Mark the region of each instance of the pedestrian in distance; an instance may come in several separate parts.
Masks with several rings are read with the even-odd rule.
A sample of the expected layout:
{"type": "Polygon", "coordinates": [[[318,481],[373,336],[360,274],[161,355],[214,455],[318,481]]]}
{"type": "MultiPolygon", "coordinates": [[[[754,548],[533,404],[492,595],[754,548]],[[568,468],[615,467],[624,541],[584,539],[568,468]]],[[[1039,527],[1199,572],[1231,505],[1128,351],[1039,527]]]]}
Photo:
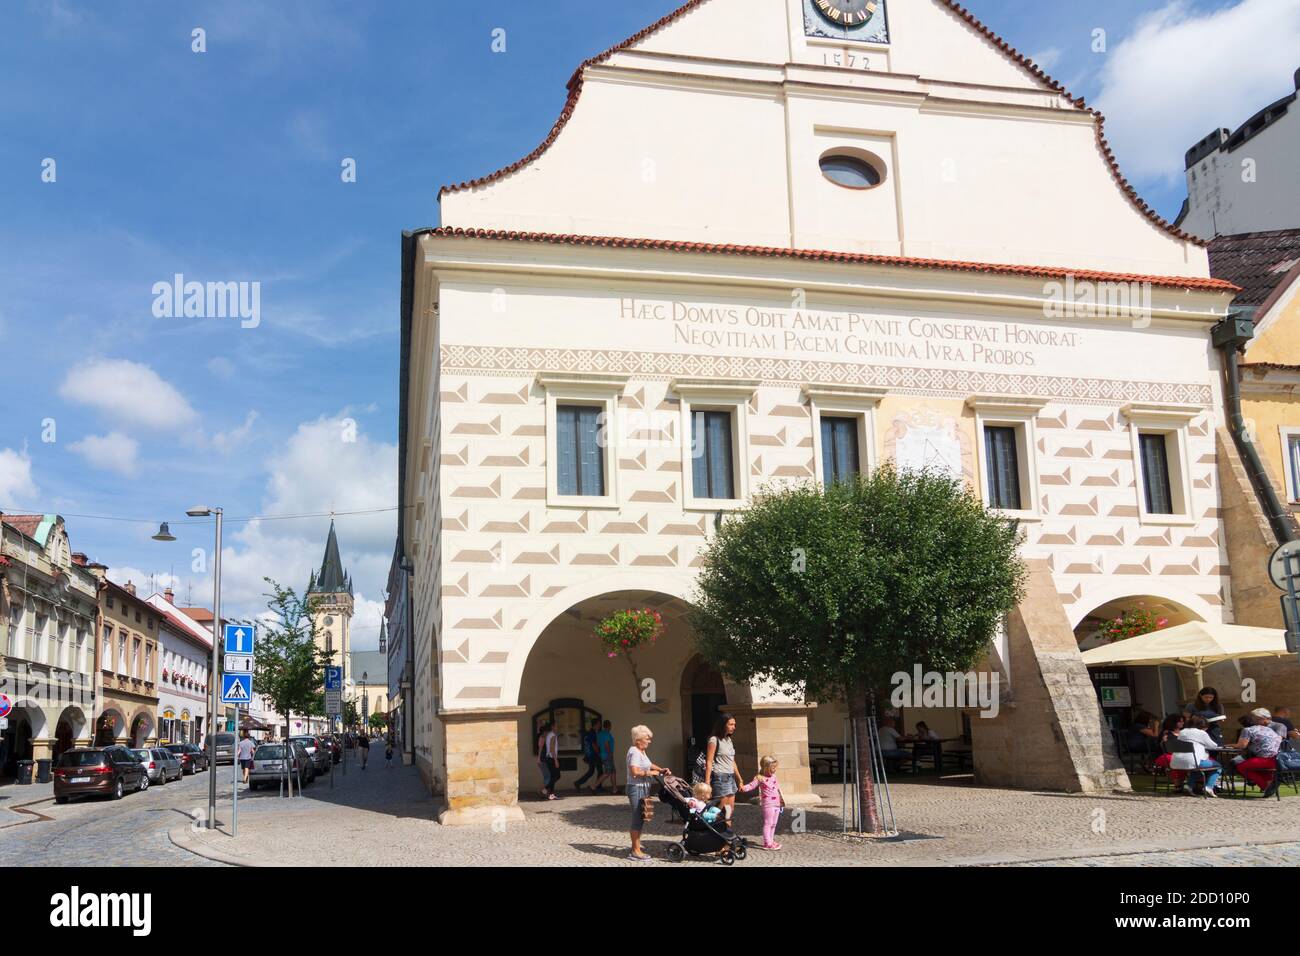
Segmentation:
{"type": "Polygon", "coordinates": [[[364,771],[367,767],[370,745],[370,740],[363,736],[358,738],[358,746],[360,750],[361,769],[364,771]]]}
{"type": "Polygon", "coordinates": [[[587,768],[587,772],[575,781],[575,791],[580,792],[587,781],[592,778],[600,776],[601,763],[598,751],[598,736],[601,729],[601,722],[599,718],[593,718],[587,731],[582,736],[582,758],[587,768]]]}
{"type": "Polygon", "coordinates": [[[603,722],[602,727],[597,736],[597,748],[601,766],[601,774],[594,784],[594,792],[599,793],[603,792],[603,783],[608,779],[610,786],[609,792],[614,795],[617,791],[616,768],[614,754],[614,737],[612,733],[612,722],[608,719],[603,722]]]}
{"type": "Polygon", "coordinates": [[[392,739],[388,738],[386,742],[385,752],[386,766],[391,768],[394,748],[392,739]]]}
{"type": "Polygon", "coordinates": [[[237,746],[237,758],[242,769],[244,784],[248,785],[250,772],[254,764],[253,755],[256,748],[256,742],[252,740],[249,730],[245,729],[242,733],[242,737],[237,746]]]}

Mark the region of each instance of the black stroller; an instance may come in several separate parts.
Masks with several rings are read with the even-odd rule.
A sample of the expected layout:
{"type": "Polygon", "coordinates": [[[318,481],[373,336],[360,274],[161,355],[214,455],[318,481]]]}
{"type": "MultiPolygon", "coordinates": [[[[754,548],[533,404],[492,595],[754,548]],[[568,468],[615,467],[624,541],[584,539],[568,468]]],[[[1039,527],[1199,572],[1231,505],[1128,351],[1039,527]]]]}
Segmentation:
{"type": "MultiPolygon", "coordinates": [[[[682,862],[688,853],[692,856],[713,855],[725,866],[747,857],[747,844],[743,837],[737,836],[721,817],[714,823],[706,822],[701,813],[691,809],[686,802],[693,796],[688,782],[672,775],[664,775],[659,800],[672,808],[675,814],[683,823],[682,840],[668,848],[668,858],[674,862],[682,862]]],[[[715,807],[717,803],[709,802],[708,807],[715,807]]]]}

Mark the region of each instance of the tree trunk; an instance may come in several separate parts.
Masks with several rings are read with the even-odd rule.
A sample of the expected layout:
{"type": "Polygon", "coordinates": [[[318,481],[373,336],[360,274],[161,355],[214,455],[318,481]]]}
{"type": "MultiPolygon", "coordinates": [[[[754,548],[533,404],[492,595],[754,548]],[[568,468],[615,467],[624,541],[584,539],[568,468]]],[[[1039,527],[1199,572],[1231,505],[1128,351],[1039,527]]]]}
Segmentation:
{"type": "Polygon", "coordinates": [[[860,831],[875,834],[881,832],[875,799],[872,769],[873,756],[868,721],[867,690],[864,686],[856,685],[850,690],[848,703],[856,747],[859,813],[855,825],[860,831]]]}

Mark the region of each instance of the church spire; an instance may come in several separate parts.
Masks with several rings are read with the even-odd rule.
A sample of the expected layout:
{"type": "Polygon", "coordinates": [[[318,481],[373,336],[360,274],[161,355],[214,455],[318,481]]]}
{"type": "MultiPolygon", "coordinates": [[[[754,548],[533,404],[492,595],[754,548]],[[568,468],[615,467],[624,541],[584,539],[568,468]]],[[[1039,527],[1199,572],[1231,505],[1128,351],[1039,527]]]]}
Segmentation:
{"type": "Polygon", "coordinates": [[[321,567],[319,573],[315,575],[309,591],[313,593],[352,593],[351,579],[343,570],[333,519],[331,523],[321,567]]]}

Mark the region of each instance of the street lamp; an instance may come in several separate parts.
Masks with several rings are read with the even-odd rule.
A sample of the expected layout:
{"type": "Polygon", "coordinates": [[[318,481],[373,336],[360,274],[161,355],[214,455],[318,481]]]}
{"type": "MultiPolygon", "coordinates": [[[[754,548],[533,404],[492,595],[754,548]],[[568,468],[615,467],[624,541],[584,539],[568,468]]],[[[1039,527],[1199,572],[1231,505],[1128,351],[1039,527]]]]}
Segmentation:
{"type": "Polygon", "coordinates": [[[168,523],[162,522],[157,533],[152,536],[152,540],[163,542],[172,542],[176,540],[175,536],[170,533],[168,523]]]}
{"type": "Polygon", "coordinates": [[[368,695],[368,689],[366,686],[368,678],[368,671],[363,671],[362,679],[363,689],[363,717],[364,725],[368,735],[369,724],[368,695]]]}
{"type": "MultiPolygon", "coordinates": [[[[209,796],[206,829],[215,829],[217,774],[215,769],[217,765],[217,738],[215,723],[219,700],[218,632],[221,625],[221,611],[220,606],[221,578],[222,526],[223,509],[203,506],[197,506],[186,511],[189,517],[202,517],[215,516],[214,588],[211,666],[209,706],[209,796]]],[[[160,536],[167,525],[163,525],[159,532],[160,536]]]]}

